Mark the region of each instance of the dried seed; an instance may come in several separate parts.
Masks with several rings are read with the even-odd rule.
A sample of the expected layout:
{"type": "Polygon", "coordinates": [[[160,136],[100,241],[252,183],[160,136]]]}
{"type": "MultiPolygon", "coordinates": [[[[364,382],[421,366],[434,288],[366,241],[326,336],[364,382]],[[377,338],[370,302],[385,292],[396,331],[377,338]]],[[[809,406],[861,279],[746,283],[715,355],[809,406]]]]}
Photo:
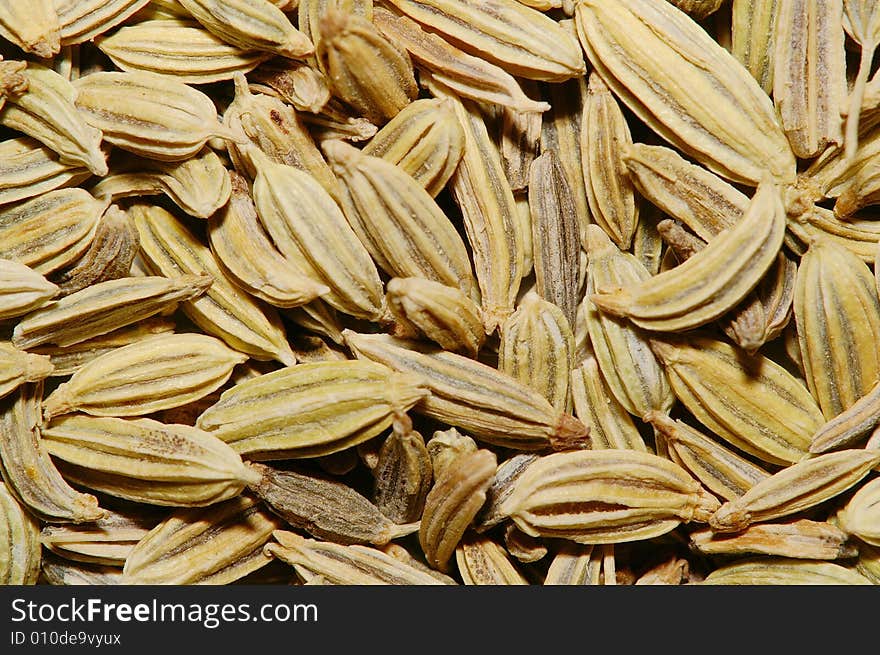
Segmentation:
{"type": "Polygon", "coordinates": [[[31,313],[16,325],[13,331],[12,342],[16,347],[27,349],[44,344],[63,346],[71,345],[134,323],[159,313],[178,303],[202,294],[211,284],[211,277],[203,275],[183,275],[176,278],[154,276],[121,278],[95,284],[65,297],[31,313]]]}
{"type": "Polygon", "coordinates": [[[88,248],[94,237],[101,217],[109,202],[96,199],[85,190],[78,188],[51,191],[25,201],[0,207],[0,257],[17,261],[44,275],[75,262],[88,248]]]}
{"type": "MultiPolygon", "coordinates": [[[[557,154],[575,207],[575,215],[581,246],[587,248],[586,228],[592,221],[583,172],[583,158],[581,150],[581,118],[587,95],[587,87],[586,78],[580,77],[558,84],[546,85],[546,97],[550,100],[551,108],[545,115],[542,122],[541,148],[542,153],[551,150],[557,154]]],[[[569,23],[570,29],[574,29],[572,21],[563,21],[559,24],[569,23]]],[[[533,239],[534,243],[539,243],[538,239],[533,239]]]]}
{"type": "Polygon", "coordinates": [[[342,585],[421,585],[456,584],[450,579],[446,582],[440,580],[432,574],[377,549],[355,544],[348,546],[304,538],[292,532],[276,530],[273,535],[277,543],[269,543],[265,549],[266,553],[294,566],[299,576],[308,581],[320,576],[329,584],[342,585]]]}
{"type": "Polygon", "coordinates": [[[110,332],[64,347],[46,345],[31,349],[32,353],[48,356],[54,368],[51,372],[50,376],[69,376],[86,363],[116,348],[159,334],[173,332],[175,328],[175,322],[161,316],[156,316],[142,320],[135,324],[119,328],[110,332]]]}
{"type": "Polygon", "coordinates": [[[589,78],[587,99],[582,116],[581,137],[581,150],[584,155],[583,163],[587,194],[592,216],[597,224],[601,226],[621,250],[629,250],[639,218],[638,205],[623,156],[632,142],[629,129],[621,109],[602,77],[594,71],[589,78]]]}
{"type": "Polygon", "coordinates": [[[629,170],[630,177],[643,196],[671,217],[683,223],[704,241],[709,241],[722,231],[736,224],[749,207],[749,198],[735,187],[704,168],[686,161],[674,150],[660,146],[652,146],[638,143],[625,150],[623,158],[629,170]]]}
{"type": "Polygon", "coordinates": [[[686,470],[717,496],[725,500],[733,500],[743,495],[754,486],[769,477],[770,474],[738,454],[726,448],[709,437],[680,420],[673,420],[667,415],[660,412],[649,412],[644,419],[654,427],[656,435],[664,441],[670,459],[686,470]]]}
{"type": "Polygon", "coordinates": [[[591,449],[631,449],[647,452],[648,448],[629,414],[610,391],[600,372],[598,364],[594,357],[588,355],[578,367],[571,371],[571,393],[575,414],[590,429],[591,449]]]}
{"type": "Polygon", "coordinates": [[[94,284],[128,276],[139,246],[137,230],[127,215],[116,206],[111,205],[99,220],[94,236],[86,252],[70,267],[53,275],[52,279],[57,284],[61,295],[68,295],[94,284]]]}
{"type": "Polygon", "coordinates": [[[399,15],[381,7],[376,7],[373,13],[373,23],[391,41],[406,49],[416,67],[426,71],[436,80],[464,98],[501,105],[517,111],[544,112],[548,107],[547,103],[534,100],[525,94],[516,79],[503,69],[488,61],[471,55],[455,46],[437,34],[423,30],[419,24],[404,15],[399,15]]]}
{"type": "Polygon", "coordinates": [[[318,456],[340,451],[372,438],[389,427],[395,414],[406,412],[428,393],[422,381],[412,375],[396,373],[386,366],[370,362],[346,360],[306,363],[265,374],[238,384],[223,393],[219,401],[200,415],[197,425],[230,444],[238,452],[253,460],[287,459],[318,456]]]}
{"type": "Polygon", "coordinates": [[[393,333],[397,336],[416,338],[424,335],[445,349],[475,357],[485,339],[480,308],[459,289],[417,277],[393,278],[386,285],[387,304],[394,317],[393,333]]]}
{"type": "Polygon", "coordinates": [[[606,293],[600,285],[590,298],[601,310],[627,317],[641,327],[652,330],[673,331],[696,327],[716,319],[737,305],[758,283],[775,260],[782,245],[785,232],[785,213],[779,188],[768,183],[761,183],[742,219],[733,227],[712,239],[707,246],[676,268],[659,274],[631,287],[606,293]]]}
{"type": "Polygon", "coordinates": [[[228,584],[270,563],[272,559],[263,553],[263,548],[275,530],[281,528],[281,521],[254,499],[244,495],[206,508],[185,509],[177,511],[155,527],[136,544],[124,565],[122,584],[228,584]]]}
{"type": "Polygon", "coordinates": [[[73,83],[76,93],[76,107],[87,123],[100,131],[106,141],[124,150],[143,157],[175,162],[197,154],[210,138],[215,137],[241,143],[245,138],[244,134],[228,128],[219,122],[213,101],[201,91],[166,76],[144,71],[129,72],[99,71],[81,77],[73,83]]]}
{"type": "Polygon", "coordinates": [[[36,583],[40,573],[41,559],[40,529],[38,521],[27,512],[19,503],[3,482],[0,482],[0,536],[0,585],[32,585],[36,583]]]}
{"type": "Polygon", "coordinates": [[[870,581],[852,569],[828,562],[785,558],[761,558],[752,560],[740,560],[733,563],[721,566],[711,572],[701,584],[706,585],[808,585],[812,586],[823,585],[870,585],[870,581]]]}
{"type": "Polygon", "coordinates": [[[555,150],[546,148],[532,163],[530,170],[529,192],[528,197],[536,289],[539,296],[559,307],[571,328],[575,325],[579,291],[579,260],[581,251],[577,208],[567,180],[564,166],[555,150]]]}
{"type": "Polygon", "coordinates": [[[225,41],[243,49],[256,49],[295,59],[311,55],[314,51],[314,46],[306,35],[294,27],[286,15],[277,7],[267,0],[178,0],[183,7],[207,29],[225,41]]]}
{"type": "Polygon", "coordinates": [[[444,431],[436,431],[426,444],[432,464],[433,476],[435,480],[439,474],[461,455],[474,452],[478,449],[476,442],[469,436],[461,435],[454,427],[444,431]]]}
{"type": "Polygon", "coordinates": [[[583,545],[572,542],[567,542],[562,545],[550,564],[545,578],[544,585],[600,585],[601,567],[601,560],[593,556],[593,551],[600,552],[601,548],[590,545],[583,545]]]}
{"type": "Polygon", "coordinates": [[[0,143],[0,206],[38,196],[62,186],[76,186],[92,174],[84,167],[60,162],[56,153],[32,137],[22,137],[8,139],[0,143]]]}
{"type": "Polygon", "coordinates": [[[399,167],[378,157],[364,155],[357,149],[341,141],[327,141],[322,146],[343,186],[341,205],[350,224],[379,267],[392,277],[420,277],[457,288],[473,299],[477,298],[477,285],[472,273],[470,260],[463,240],[452,223],[424,188],[399,167]]]}
{"type": "Polygon", "coordinates": [[[295,307],[303,305],[330,291],[326,285],[307,276],[297,260],[286,257],[277,250],[260,222],[245,179],[237,173],[230,171],[227,178],[231,181],[231,198],[223,208],[208,219],[208,239],[212,252],[225,272],[249,293],[273,305],[280,307],[295,307]]]}
{"type": "Polygon", "coordinates": [[[602,229],[592,224],[587,230],[588,239],[587,250],[589,259],[586,294],[581,308],[595,356],[604,379],[616,399],[631,414],[640,417],[652,409],[668,411],[676,400],[661,364],[648,346],[648,337],[642,330],[621,319],[599,311],[589,299],[593,289],[635,284],[650,278],[650,274],[633,255],[621,252],[602,229]]]}
{"type": "Polygon", "coordinates": [[[57,153],[61,162],[74,166],[82,166],[98,176],[107,175],[106,155],[100,148],[103,136],[101,130],[89,125],[84,115],[77,110],[80,94],[77,88],[55,71],[39,64],[30,62],[22,72],[27,84],[27,92],[8,98],[0,117],[0,124],[23,133],[39,141],[57,153]]]}
{"type": "Polygon", "coordinates": [[[44,305],[59,293],[59,288],[33,269],[17,261],[6,259],[0,259],[0,320],[21,316],[44,305]]]}
{"type": "Polygon", "coordinates": [[[98,506],[98,500],[92,495],[78,492],[68,485],[55,466],[41,442],[40,429],[40,402],[42,395],[42,383],[22,385],[17,393],[0,401],[0,471],[9,491],[34,515],[42,520],[52,522],[90,522],[102,517],[105,511],[98,506]]]}
{"type": "Polygon", "coordinates": [[[741,497],[726,503],[712,516],[709,522],[713,530],[721,532],[739,531],[751,524],[790,515],[808,509],[840,494],[859,482],[880,462],[880,451],[872,450],[852,449],[815,456],[785,468],[755,485],[741,497]]]}
{"type": "Polygon", "coordinates": [[[798,268],[794,304],[794,312],[807,385],[821,408],[826,419],[830,420],[851,406],[870,391],[880,375],[880,356],[876,351],[876,343],[880,336],[880,302],[870,269],[851,252],[827,239],[817,239],[811,243],[798,268]]]}
{"type": "Polygon", "coordinates": [[[878,518],[878,512],[880,512],[880,479],[875,478],[859,488],[838,513],[837,517],[840,528],[849,534],[853,535],[866,542],[875,546],[880,546],[880,532],[878,518]]]}
{"type": "MultiPolygon", "coordinates": [[[[487,490],[487,499],[476,518],[473,526],[476,531],[481,533],[505,521],[507,517],[501,510],[501,506],[504,501],[513,491],[516,479],[520,476],[531,463],[538,459],[539,455],[531,454],[517,454],[507,459],[498,465],[493,481],[487,490]]],[[[429,442],[429,447],[433,444],[429,442]]]]}
{"type": "Polygon", "coordinates": [[[776,21],[773,87],[773,98],[780,117],[780,122],[795,155],[800,158],[809,159],[819,154],[828,146],[841,144],[843,140],[841,115],[846,99],[846,81],[842,0],[817,2],[813,0],[779,0],[776,21]]]}
{"type": "Polygon", "coordinates": [[[401,372],[418,376],[431,393],[414,407],[415,411],[464,430],[486,443],[523,450],[565,449],[583,447],[588,440],[588,429],[571,415],[555,409],[537,392],[508,376],[480,362],[421,343],[398,339],[384,335],[359,334],[346,329],[343,333],[346,343],[358,358],[379,362],[401,372]]]}
{"type": "Polygon", "coordinates": [[[732,445],[769,463],[787,465],[798,461],[806,456],[811,437],[824,421],[818,405],[801,382],[785,369],[770,359],[761,355],[749,356],[731,345],[705,336],[695,336],[686,341],[678,339],[651,340],[651,348],[662,362],[676,396],[693,415],[712,432],[732,445]]]}
{"type": "Polygon", "coordinates": [[[475,107],[452,96],[444,95],[452,99],[452,105],[465,133],[464,155],[455,173],[450,180],[450,190],[463,215],[465,230],[472,254],[476,276],[480,288],[484,325],[487,334],[491,334],[513,310],[524,270],[524,239],[512,191],[504,175],[499,154],[490,139],[485,123],[475,107]]]}
{"type": "Polygon", "coordinates": [[[456,459],[452,465],[438,472],[433,486],[427,497],[419,531],[419,540],[428,562],[433,568],[444,571],[458,544],[486,499],[486,492],[493,479],[497,464],[496,455],[490,451],[481,449],[475,452],[463,455],[456,459]]]}
{"type": "Polygon", "coordinates": [[[50,359],[43,355],[28,353],[17,349],[7,342],[0,341],[0,398],[5,397],[27,382],[37,382],[52,375],[54,368],[50,359]]]}
{"type": "Polygon", "coordinates": [[[143,537],[164,517],[164,512],[146,511],[138,510],[108,511],[106,516],[92,523],[81,525],[62,524],[45,526],[39,533],[39,540],[46,549],[56,555],[72,561],[110,566],[122,567],[134,546],[143,537]]]}
{"type": "Polygon", "coordinates": [[[334,95],[353,107],[360,115],[377,125],[383,124],[392,118],[418,96],[418,88],[409,56],[405,50],[385,37],[369,20],[353,14],[348,14],[331,7],[326,10],[320,20],[319,26],[321,37],[316,49],[316,55],[330,82],[334,95]]]}
{"type": "Polygon", "coordinates": [[[288,366],[296,361],[286,337],[285,328],[276,310],[247,294],[226,277],[209,248],[198,239],[196,234],[169,212],[157,206],[138,204],[128,210],[138,230],[142,257],[150,270],[161,275],[199,275],[212,281],[205,294],[183,303],[181,310],[206,332],[223,340],[231,347],[259,360],[276,360],[288,366]]]}
{"type": "Polygon", "coordinates": [[[76,585],[89,586],[118,585],[122,583],[122,572],[120,568],[111,566],[93,565],[63,559],[51,554],[45,554],[40,573],[48,584],[70,586],[76,585]]]}
{"type": "Polygon", "coordinates": [[[344,483],[292,470],[278,470],[259,464],[250,464],[250,469],[259,475],[259,480],[250,484],[250,489],[268,505],[270,509],[294,527],[307,532],[317,538],[345,545],[360,543],[381,546],[399,537],[415,532],[418,528],[417,524],[396,525],[366,498],[344,483]]]}
{"type": "Polygon", "coordinates": [[[423,511],[426,497],[433,479],[433,466],[430,454],[421,434],[412,429],[412,424],[408,417],[404,415],[395,419],[391,433],[382,443],[373,472],[374,477],[373,498],[378,509],[394,523],[403,524],[419,520],[423,511]]]}
{"type": "Polygon", "coordinates": [[[531,291],[524,296],[517,309],[501,326],[501,337],[498,355],[498,366],[499,370],[538,392],[558,411],[569,411],[569,374],[574,365],[574,335],[561,309],[531,291]]]}
{"type": "Polygon", "coordinates": [[[504,547],[509,554],[519,561],[527,564],[541,560],[549,552],[547,547],[541,539],[523,533],[515,524],[509,523],[505,526],[504,533],[504,547]]]}
{"type": "Polygon", "coordinates": [[[755,524],[736,534],[718,534],[707,528],[692,531],[689,535],[691,545],[700,552],[711,555],[757,554],[802,559],[829,560],[852,557],[855,553],[853,547],[847,544],[847,534],[829,523],[801,519],[785,523],[755,524]]]}
{"type": "Polygon", "coordinates": [[[164,193],[188,215],[201,218],[208,218],[224,206],[230,197],[231,190],[226,169],[218,155],[210,148],[206,146],[197,154],[186,160],[170,162],[137,158],[127,154],[121,163],[117,157],[110,160],[115,173],[103,178],[89,190],[98,198],[108,197],[115,200],[121,197],[159,194],[164,193]]]}
{"type": "Polygon", "coordinates": [[[193,21],[173,20],[151,20],[124,27],[108,35],[94,40],[98,48],[108,56],[118,68],[126,72],[145,71],[164,75],[188,84],[206,84],[231,79],[235,72],[247,73],[269,58],[272,54],[253,50],[246,50],[227,43],[193,21]]]}
{"type": "Polygon", "coordinates": [[[230,349],[220,340],[205,334],[162,334],[118,348],[85,364],[66,382],[57,387],[43,402],[44,417],[47,421],[56,416],[76,411],[96,416],[140,416],[194,402],[221,387],[231,376],[233,368],[247,359],[246,355],[230,349]]]}
{"type": "Polygon", "coordinates": [[[330,100],[331,94],[328,81],[323,73],[306,63],[289,60],[274,59],[259,66],[251,72],[250,79],[253,90],[276,95],[299,111],[305,111],[315,114],[320,113],[330,100]]]}
{"type": "MultiPolygon", "coordinates": [[[[532,111],[519,111],[503,105],[501,109],[500,144],[499,149],[506,178],[514,192],[520,192],[528,187],[531,163],[539,153],[542,122],[542,117],[540,113],[532,111]]],[[[523,79],[520,84],[529,97],[540,98],[540,88],[537,82],[523,79]]]]}
{"type": "Polygon", "coordinates": [[[465,585],[525,585],[529,582],[516,568],[507,555],[502,547],[486,536],[477,535],[472,533],[464,538],[457,546],[455,552],[455,557],[458,570],[465,585]]]}
{"type": "Polygon", "coordinates": [[[513,0],[433,0],[426,2],[415,2],[411,0],[390,0],[389,4],[419,23],[467,52],[496,64],[512,75],[529,79],[560,81],[585,74],[585,66],[582,53],[576,39],[550,18],[513,0]]]}
{"type": "Polygon", "coordinates": [[[771,101],[748,71],[696,23],[669,3],[650,0],[626,0],[612,4],[594,0],[585,0],[578,4],[575,15],[580,39],[588,58],[614,93],[640,118],[667,141],[696,158],[707,167],[735,182],[756,185],[767,171],[781,184],[793,182],[796,175],[796,160],[779,124],[771,101]]]}
{"type": "Polygon", "coordinates": [[[424,98],[414,101],[405,107],[374,136],[362,150],[362,154],[381,158],[399,167],[425,188],[432,197],[436,197],[444,187],[455,170],[463,154],[465,136],[448,100],[424,98]]]}
{"type": "Polygon", "coordinates": [[[61,44],[66,46],[86,42],[120,24],[150,4],[150,0],[53,0],[57,12],[60,30],[61,44]]]}
{"type": "Polygon", "coordinates": [[[356,317],[375,321],[381,319],[386,311],[381,280],[368,252],[348,223],[343,213],[333,199],[312,176],[291,166],[274,163],[264,156],[258,158],[260,166],[253,188],[253,197],[259,218],[280,252],[285,256],[299,261],[307,275],[327,285],[331,290],[322,299],[338,310],[356,317]]]}
{"type": "Polygon", "coordinates": [[[24,3],[19,0],[1,0],[0,5],[0,36],[16,45],[25,51],[41,58],[51,58],[60,51],[60,27],[56,7],[58,3],[51,0],[35,0],[24,3]]]}
{"type": "Polygon", "coordinates": [[[103,493],[137,502],[166,506],[195,507],[219,502],[239,495],[247,484],[254,482],[256,476],[244,466],[240,458],[229,446],[210,434],[189,426],[163,423],[147,418],[130,419],[107,417],[91,417],[78,414],[54,419],[42,431],[44,448],[51,454],[66,478],[77,484],[103,493]]]}
{"type": "Polygon", "coordinates": [[[656,455],[630,450],[579,450],[547,455],[532,463],[515,482],[513,491],[502,504],[502,509],[527,535],[565,538],[581,543],[606,544],[651,538],[667,533],[682,523],[692,521],[706,522],[720,504],[680,467],[656,455]]]}
{"type": "Polygon", "coordinates": [[[780,0],[734,0],[732,6],[732,53],[745,67],[769,96],[773,92],[774,60],[776,33],[776,17],[780,0]]]}

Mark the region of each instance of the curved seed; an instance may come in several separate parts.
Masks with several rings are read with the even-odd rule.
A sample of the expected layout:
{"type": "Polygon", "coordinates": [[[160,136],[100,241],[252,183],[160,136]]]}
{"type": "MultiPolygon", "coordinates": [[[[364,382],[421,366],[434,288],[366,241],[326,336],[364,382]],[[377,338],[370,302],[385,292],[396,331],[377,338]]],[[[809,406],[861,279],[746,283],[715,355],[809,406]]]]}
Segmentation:
{"type": "Polygon", "coordinates": [[[629,413],[639,417],[651,410],[668,411],[675,400],[669,381],[659,361],[648,345],[648,337],[641,329],[624,320],[599,311],[589,298],[594,289],[639,284],[650,278],[650,274],[633,255],[621,252],[604,231],[596,225],[587,226],[587,245],[588,259],[586,293],[579,312],[584,319],[591,344],[602,375],[614,396],[629,413]]]}
{"type": "Polygon", "coordinates": [[[880,479],[876,478],[861,486],[837,515],[839,525],[842,530],[874,546],[880,546],[880,479]]]}
{"type": "Polygon", "coordinates": [[[584,74],[585,66],[582,53],[575,38],[559,26],[554,20],[514,0],[432,0],[424,2],[409,0],[390,0],[390,4],[417,22],[469,53],[494,63],[513,75],[525,78],[557,82],[584,74]]]}
{"type": "Polygon", "coordinates": [[[286,332],[280,317],[275,309],[257,300],[236,286],[222,271],[209,248],[198,239],[195,233],[173,215],[160,207],[138,204],[128,209],[140,235],[141,255],[149,269],[163,275],[191,274],[206,277],[212,281],[205,294],[182,305],[183,312],[207,333],[222,339],[231,347],[259,360],[276,360],[286,365],[295,364],[295,357],[286,338],[286,332]]]}
{"type": "Polygon", "coordinates": [[[231,182],[231,196],[227,204],[208,219],[208,239],[211,250],[224,271],[249,293],[275,306],[288,308],[304,305],[329,292],[329,287],[307,276],[298,261],[284,256],[277,250],[260,222],[245,179],[236,172],[223,172],[231,182]]]}
{"type": "Polygon", "coordinates": [[[827,560],[853,557],[858,550],[846,543],[848,538],[847,534],[829,523],[819,522],[803,519],[784,523],[755,524],[736,534],[717,533],[709,528],[692,531],[689,536],[691,546],[701,553],[712,555],[757,554],[802,559],[827,560]]]}
{"type": "Polygon", "coordinates": [[[327,76],[334,94],[375,125],[381,125],[390,120],[418,96],[418,88],[409,56],[405,50],[385,37],[368,19],[341,11],[331,6],[323,14],[319,23],[321,37],[316,49],[316,56],[327,76]]]}
{"type": "Polygon", "coordinates": [[[7,342],[0,342],[0,398],[8,395],[27,382],[37,382],[53,374],[54,367],[50,359],[43,355],[28,353],[17,349],[7,342]]]}
{"type": "Polygon", "coordinates": [[[3,482],[0,482],[0,585],[31,585],[36,584],[41,569],[41,548],[39,523],[19,503],[3,482]]]}
{"type": "Polygon", "coordinates": [[[44,275],[75,262],[89,247],[94,237],[101,217],[108,205],[109,201],[97,199],[80,187],[47,192],[25,201],[0,207],[0,257],[18,261],[44,275]]]}
{"type": "Polygon", "coordinates": [[[497,462],[495,454],[488,450],[480,449],[475,452],[463,455],[456,459],[453,464],[439,473],[432,488],[427,497],[419,531],[419,540],[428,562],[434,568],[445,572],[458,544],[486,499],[486,491],[494,478],[497,462]]]}
{"type": "Polygon", "coordinates": [[[27,92],[8,98],[0,119],[0,124],[23,133],[39,141],[57,153],[61,162],[74,166],[83,166],[96,175],[106,175],[108,171],[105,154],[101,149],[102,131],[89,124],[85,116],[78,111],[79,91],[72,83],[54,71],[39,64],[30,62],[22,74],[27,82],[27,92]]]}
{"type": "Polygon", "coordinates": [[[145,71],[164,75],[188,84],[206,84],[231,79],[235,72],[247,73],[269,58],[271,53],[243,49],[227,43],[193,21],[169,19],[145,21],[123,27],[109,35],[94,40],[98,48],[108,56],[118,68],[126,72],[145,71]]]}
{"type": "Polygon", "coordinates": [[[333,199],[312,176],[291,166],[274,163],[264,156],[259,156],[260,167],[253,188],[253,197],[260,220],[281,253],[285,256],[300,261],[307,275],[327,285],[331,289],[322,299],[339,310],[357,317],[375,321],[381,319],[386,311],[381,279],[368,252],[348,223],[343,213],[333,199]]]}
{"type": "Polygon", "coordinates": [[[148,5],[151,0],[53,0],[57,12],[60,30],[61,44],[66,46],[86,42],[120,24],[148,5]]]}
{"type": "Polygon", "coordinates": [[[580,365],[571,371],[571,393],[575,414],[590,430],[592,449],[631,449],[647,452],[648,450],[643,438],[632,420],[631,416],[610,391],[600,372],[598,364],[594,357],[588,355],[580,365]]]}
{"type": "Polygon", "coordinates": [[[574,366],[574,336],[566,318],[556,305],[545,300],[533,292],[525,294],[516,311],[501,324],[501,337],[498,354],[498,370],[539,392],[558,411],[570,411],[569,388],[570,371],[574,366]]]}
{"type": "Polygon", "coordinates": [[[880,451],[872,450],[854,449],[820,455],[799,462],[787,467],[756,484],[742,496],[726,503],[712,516],[709,522],[713,530],[721,532],[739,531],[751,524],[790,515],[808,509],[840,494],[859,482],[880,462],[880,451]]]}
{"type": "Polygon", "coordinates": [[[59,293],[59,288],[33,269],[17,261],[6,259],[0,259],[0,320],[20,316],[40,307],[59,293]]]}
{"type": "Polygon", "coordinates": [[[417,338],[424,335],[445,349],[475,357],[485,340],[481,311],[479,307],[459,289],[421,278],[410,277],[406,278],[393,278],[386,284],[386,295],[388,307],[394,318],[393,334],[404,337],[417,338]]]}
{"type": "Polygon", "coordinates": [[[379,267],[392,277],[420,277],[460,289],[471,298],[477,298],[477,285],[472,272],[470,259],[464,242],[454,226],[427,191],[401,168],[381,158],[362,154],[359,150],[341,141],[327,141],[322,146],[343,188],[341,204],[352,227],[379,267]]]}
{"type": "Polygon", "coordinates": [[[68,485],[55,466],[41,442],[39,405],[42,394],[42,383],[23,385],[17,393],[0,401],[0,472],[10,491],[30,512],[44,521],[57,522],[90,522],[102,517],[105,513],[93,495],[78,492],[68,485]]]}
{"type": "Polygon", "coordinates": [[[35,139],[23,136],[3,141],[0,145],[0,206],[38,196],[63,186],[76,186],[91,176],[91,172],[79,165],[62,163],[55,152],[35,139]]]}
{"type": "Polygon", "coordinates": [[[852,569],[828,562],[785,558],[762,558],[753,560],[739,561],[722,566],[714,570],[702,581],[703,585],[822,585],[870,585],[870,581],[852,569]]]}
{"type": "Polygon", "coordinates": [[[794,301],[794,312],[806,382],[827,420],[834,418],[870,392],[880,375],[880,356],[875,345],[880,337],[880,303],[872,274],[868,266],[848,250],[827,239],[817,239],[810,244],[798,267],[794,301]]]}
{"type": "Polygon", "coordinates": [[[442,191],[463,156],[465,136],[448,100],[424,98],[414,101],[405,107],[376,134],[361,151],[365,155],[381,158],[399,167],[414,179],[434,198],[442,191]]]}
{"type": "Polygon", "coordinates": [[[578,4],[575,15],[579,36],[587,56],[617,97],[658,134],[714,171],[736,182],[755,186],[768,170],[780,184],[792,183],[796,176],[796,160],[779,124],[771,101],[748,71],[700,26],[669,3],[650,0],[625,0],[611,4],[598,0],[584,0],[578,4]]]}
{"type": "Polygon", "coordinates": [[[733,500],[743,495],[754,486],[771,475],[743,457],[717,443],[707,436],[680,420],[673,420],[667,415],[660,412],[650,412],[643,418],[655,428],[655,434],[663,439],[670,459],[680,465],[717,496],[726,500],[733,500]]]}
{"type": "Polygon", "coordinates": [[[785,213],[779,188],[768,183],[761,183],[744,215],[731,229],[712,239],[707,246],[678,266],[633,286],[607,292],[600,287],[590,297],[600,310],[627,317],[641,327],[652,330],[671,331],[693,328],[714,320],[733,308],[755,287],[776,259],[782,245],[785,232],[785,213]]]}
{"type": "Polygon", "coordinates": [[[458,570],[465,585],[524,585],[529,584],[525,577],[517,570],[502,547],[487,537],[470,533],[459,543],[455,551],[455,557],[458,570]]]}
{"type": "Polygon", "coordinates": [[[472,56],[435,33],[424,30],[419,24],[405,15],[401,15],[377,6],[373,12],[373,23],[390,40],[406,49],[417,68],[429,72],[434,79],[465,98],[500,105],[518,111],[542,112],[548,110],[548,104],[531,98],[525,94],[516,79],[502,68],[484,59],[472,56]]]}

